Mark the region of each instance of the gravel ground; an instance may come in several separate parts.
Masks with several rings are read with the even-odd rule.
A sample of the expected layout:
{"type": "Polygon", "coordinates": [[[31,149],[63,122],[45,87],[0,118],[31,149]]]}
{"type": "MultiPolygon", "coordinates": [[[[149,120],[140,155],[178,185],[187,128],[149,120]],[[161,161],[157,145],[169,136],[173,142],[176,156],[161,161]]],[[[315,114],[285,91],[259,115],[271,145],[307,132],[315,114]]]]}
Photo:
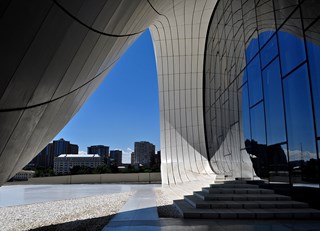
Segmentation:
{"type": "Polygon", "coordinates": [[[98,230],[100,231],[125,203],[134,192],[126,192],[124,193],[119,193],[74,199],[41,203],[19,206],[0,208],[0,227],[1,231],[28,230],[71,230],[75,231],[80,230],[98,230]]]}
{"type": "Polygon", "coordinates": [[[157,189],[154,189],[156,196],[157,208],[159,217],[174,218],[182,218],[182,216],[173,204],[173,201],[167,198],[166,194],[163,189],[159,188],[155,188],[157,189]]]}

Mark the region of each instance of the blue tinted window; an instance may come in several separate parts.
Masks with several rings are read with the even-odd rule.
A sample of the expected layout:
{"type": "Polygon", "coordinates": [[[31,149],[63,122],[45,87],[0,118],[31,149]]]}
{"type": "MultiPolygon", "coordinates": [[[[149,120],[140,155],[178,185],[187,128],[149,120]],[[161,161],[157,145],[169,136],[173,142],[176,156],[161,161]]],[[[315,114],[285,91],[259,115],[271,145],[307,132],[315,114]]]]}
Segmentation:
{"type": "Polygon", "coordinates": [[[278,55],[278,50],[276,36],[274,36],[266,45],[261,51],[261,60],[262,68],[264,68],[274,57],[278,55]]]}
{"type": "Polygon", "coordinates": [[[286,75],[287,74],[298,65],[304,61],[305,61],[306,57],[305,52],[304,43],[303,39],[290,34],[291,33],[285,32],[280,32],[282,31],[278,32],[278,36],[280,49],[280,54],[282,71],[282,75],[286,75]]]}
{"type": "Polygon", "coordinates": [[[244,84],[247,80],[247,73],[246,68],[243,73],[243,82],[244,84]]]}
{"type": "Polygon", "coordinates": [[[317,131],[317,135],[320,136],[320,47],[310,42],[307,42],[308,56],[309,60],[310,72],[312,84],[313,95],[315,114],[317,131]]]}
{"type": "MultiPolygon", "coordinates": [[[[318,147],[318,159],[320,159],[320,140],[317,141],[318,147]]],[[[320,172],[320,169],[319,170],[320,172]]]]}
{"type": "Polygon", "coordinates": [[[265,129],[265,122],[264,113],[263,102],[260,103],[255,106],[255,107],[250,110],[251,120],[251,124],[252,140],[256,141],[259,144],[266,144],[265,129]]]}
{"type": "Polygon", "coordinates": [[[249,98],[250,106],[251,106],[255,104],[262,99],[262,86],[261,75],[260,60],[259,56],[256,56],[253,60],[247,67],[247,71],[249,86],[249,98]]]}
{"type": "Polygon", "coordinates": [[[248,87],[246,83],[242,88],[242,122],[243,128],[244,140],[249,139],[249,140],[251,139],[250,124],[249,105],[248,94],[248,87]]]}
{"type": "Polygon", "coordinates": [[[276,31],[267,31],[260,33],[259,38],[260,47],[262,47],[272,36],[275,32],[276,31]]]}
{"type": "Polygon", "coordinates": [[[294,161],[305,160],[313,158],[316,152],[312,112],[310,91],[309,90],[309,85],[306,65],[304,65],[284,79],[284,91],[285,101],[286,115],[288,138],[289,153],[289,157],[290,161],[294,161]]]}
{"type": "Polygon", "coordinates": [[[266,118],[267,134],[267,141],[268,145],[284,142],[286,140],[285,131],[285,125],[283,103],[283,98],[282,91],[280,70],[279,63],[278,59],[276,59],[263,71],[263,75],[264,97],[266,118]]]}

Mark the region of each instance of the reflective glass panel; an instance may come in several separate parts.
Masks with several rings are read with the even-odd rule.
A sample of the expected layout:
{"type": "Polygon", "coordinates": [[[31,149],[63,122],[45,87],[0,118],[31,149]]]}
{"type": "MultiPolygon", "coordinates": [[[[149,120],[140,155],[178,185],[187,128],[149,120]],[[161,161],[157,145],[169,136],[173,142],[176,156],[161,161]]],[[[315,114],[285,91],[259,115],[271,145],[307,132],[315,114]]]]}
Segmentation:
{"type": "Polygon", "coordinates": [[[236,1],[222,0],[217,2],[217,9],[209,26],[209,30],[206,47],[205,74],[205,84],[204,91],[210,92],[205,99],[206,111],[205,119],[208,151],[212,162],[212,166],[218,167],[221,174],[233,174],[233,176],[250,177],[256,175],[261,178],[276,182],[310,185],[319,184],[319,161],[317,157],[316,136],[320,137],[320,48],[320,5],[320,1],[312,0],[252,0],[236,1]],[[234,126],[240,115],[240,133],[230,131],[234,126]],[[240,152],[245,154],[239,156],[240,152]],[[240,141],[240,146],[236,140],[240,141]]]}
{"type": "Polygon", "coordinates": [[[318,34],[313,34],[312,32],[308,32],[307,31],[306,36],[310,38],[311,41],[308,41],[307,44],[308,55],[310,71],[311,79],[312,83],[313,97],[315,113],[316,123],[317,132],[318,138],[320,135],[320,48],[318,45],[314,44],[314,41],[320,41],[320,35],[318,34]]]}
{"type": "Polygon", "coordinates": [[[258,104],[250,110],[251,120],[251,124],[252,140],[256,141],[259,144],[266,144],[265,127],[265,122],[264,113],[263,102],[262,102],[258,104]]]}
{"type": "Polygon", "coordinates": [[[288,76],[284,81],[284,90],[287,126],[288,138],[289,156],[290,166],[293,184],[298,182],[302,183],[311,181],[310,176],[308,176],[312,159],[316,159],[315,137],[314,132],[312,112],[310,91],[308,79],[308,74],[306,65],[304,65],[288,76]]]}
{"type": "MultiPolygon", "coordinates": [[[[243,75],[243,83],[247,82],[247,72],[248,71],[244,70],[243,75]]],[[[241,78],[240,77],[240,79],[241,79],[241,78]]]]}
{"type": "Polygon", "coordinates": [[[305,52],[304,42],[299,32],[296,36],[288,32],[284,31],[280,31],[279,30],[278,35],[280,50],[280,56],[281,60],[282,74],[283,76],[287,74],[298,65],[303,62],[306,59],[305,52]]]}
{"type": "Polygon", "coordinates": [[[271,145],[267,146],[268,163],[269,167],[269,178],[271,182],[283,182],[288,183],[289,181],[288,163],[287,154],[287,144],[282,144],[284,145],[278,144],[273,144],[275,145],[271,145]]]}
{"type": "MultiPolygon", "coordinates": [[[[264,68],[274,57],[278,55],[278,51],[277,42],[276,36],[274,36],[266,45],[261,51],[261,60],[262,68],[264,68]]],[[[265,32],[260,35],[260,36],[265,33],[265,32]]]]}
{"type": "Polygon", "coordinates": [[[263,76],[264,96],[265,108],[266,118],[267,140],[268,145],[284,142],[286,140],[285,129],[285,125],[283,103],[283,98],[282,91],[280,70],[279,63],[278,59],[276,59],[262,72],[263,76]]]}
{"type": "Polygon", "coordinates": [[[259,56],[256,56],[249,65],[248,64],[247,70],[249,89],[249,98],[250,106],[254,105],[255,104],[262,99],[262,86],[261,75],[260,60],[259,56]]]}

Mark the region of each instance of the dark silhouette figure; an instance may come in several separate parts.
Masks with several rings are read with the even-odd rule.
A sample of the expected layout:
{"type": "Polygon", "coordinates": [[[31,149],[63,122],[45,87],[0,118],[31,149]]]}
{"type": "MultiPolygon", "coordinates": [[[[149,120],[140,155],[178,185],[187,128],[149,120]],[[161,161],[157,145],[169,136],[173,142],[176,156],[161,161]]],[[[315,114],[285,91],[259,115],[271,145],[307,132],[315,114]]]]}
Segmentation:
{"type": "Polygon", "coordinates": [[[283,171],[288,172],[288,163],[286,155],[282,148],[280,144],[272,145],[268,146],[263,144],[258,144],[257,141],[247,139],[245,142],[245,146],[246,150],[249,154],[253,165],[254,170],[259,177],[264,178],[269,177],[270,172],[276,172],[283,171]]]}

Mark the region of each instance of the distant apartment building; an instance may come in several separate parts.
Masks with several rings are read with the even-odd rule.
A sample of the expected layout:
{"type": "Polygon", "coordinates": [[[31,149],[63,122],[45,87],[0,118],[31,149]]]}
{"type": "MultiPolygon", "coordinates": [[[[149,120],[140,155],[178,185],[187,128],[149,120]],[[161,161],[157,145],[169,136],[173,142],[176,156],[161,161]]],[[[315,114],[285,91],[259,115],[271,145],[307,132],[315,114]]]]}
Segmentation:
{"type": "Polygon", "coordinates": [[[157,151],[157,153],[154,157],[154,166],[156,167],[160,167],[161,163],[161,151],[157,151]]]}
{"type": "Polygon", "coordinates": [[[75,144],[70,144],[70,155],[71,153],[74,154],[78,154],[79,152],[79,146],[75,144]]]}
{"type": "Polygon", "coordinates": [[[109,148],[108,146],[100,145],[94,145],[87,148],[87,153],[90,154],[98,154],[101,156],[99,157],[108,158],[109,156],[109,148]]]}
{"type": "Polygon", "coordinates": [[[78,145],[74,144],[70,144],[70,141],[65,141],[62,137],[61,139],[53,141],[53,152],[55,157],[56,157],[62,154],[77,154],[79,152],[79,148],[78,145]]]}
{"type": "Polygon", "coordinates": [[[26,165],[24,169],[28,169],[43,168],[53,168],[54,153],[53,152],[53,144],[51,143],[49,143],[43,150],[26,165]]]}
{"type": "Polygon", "coordinates": [[[143,166],[150,167],[152,164],[153,166],[155,151],[155,145],[152,144],[152,143],[145,141],[141,141],[139,142],[135,142],[134,145],[134,164],[142,164],[143,166]]]}
{"type": "Polygon", "coordinates": [[[75,144],[71,144],[70,141],[65,141],[64,139],[61,139],[53,141],[53,143],[49,143],[36,157],[26,165],[24,169],[46,168],[53,168],[54,166],[54,157],[56,157],[62,154],[77,154],[79,151],[79,146],[75,144]]]}
{"type": "Polygon", "coordinates": [[[134,165],[135,164],[134,153],[133,151],[131,154],[131,165],[134,165]]]}
{"type": "Polygon", "coordinates": [[[16,181],[27,181],[28,179],[33,177],[35,173],[35,171],[26,170],[23,170],[19,171],[14,177],[13,176],[11,180],[16,181]]]}
{"type": "Polygon", "coordinates": [[[103,158],[101,157],[97,154],[87,154],[83,155],[75,154],[62,154],[60,155],[54,159],[54,172],[59,175],[69,174],[71,169],[75,166],[84,166],[92,168],[95,168],[101,165],[103,165],[103,158]]]}
{"type": "Polygon", "coordinates": [[[120,166],[122,163],[122,151],[120,150],[111,150],[110,153],[110,164],[114,163],[115,164],[118,166],[120,166]]]}

